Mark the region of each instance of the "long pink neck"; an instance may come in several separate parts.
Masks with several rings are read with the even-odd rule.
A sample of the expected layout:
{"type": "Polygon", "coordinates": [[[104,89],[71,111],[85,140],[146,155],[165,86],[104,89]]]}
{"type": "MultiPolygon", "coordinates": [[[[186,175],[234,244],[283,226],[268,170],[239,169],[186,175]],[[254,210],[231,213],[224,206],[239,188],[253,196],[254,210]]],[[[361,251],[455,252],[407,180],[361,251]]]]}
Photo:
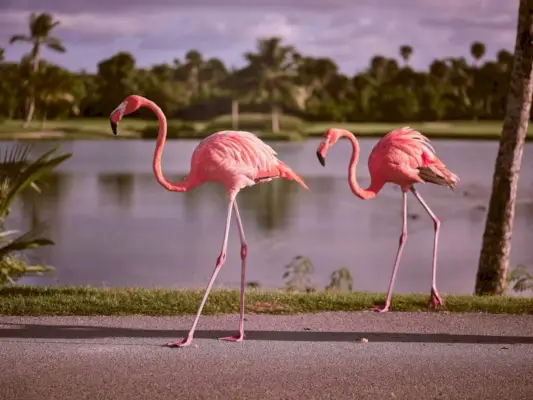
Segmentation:
{"type": "Polygon", "coordinates": [[[162,155],[167,133],[167,121],[165,116],[161,109],[156,104],[146,99],[142,105],[152,110],[157,116],[159,123],[159,129],[153,161],[153,171],[158,183],[166,189],[170,191],[180,192],[184,192],[195,186],[191,185],[187,176],[182,182],[172,182],[165,178],[163,174],[161,165],[162,155]]]}
{"type": "Polygon", "coordinates": [[[348,138],[352,144],[353,150],[349,165],[349,174],[348,178],[350,187],[353,193],[360,198],[364,200],[372,199],[377,195],[384,185],[384,183],[377,180],[371,174],[371,181],[369,186],[366,190],[360,187],[357,181],[356,173],[360,150],[359,144],[357,140],[352,133],[347,131],[343,131],[340,135],[348,138]]]}

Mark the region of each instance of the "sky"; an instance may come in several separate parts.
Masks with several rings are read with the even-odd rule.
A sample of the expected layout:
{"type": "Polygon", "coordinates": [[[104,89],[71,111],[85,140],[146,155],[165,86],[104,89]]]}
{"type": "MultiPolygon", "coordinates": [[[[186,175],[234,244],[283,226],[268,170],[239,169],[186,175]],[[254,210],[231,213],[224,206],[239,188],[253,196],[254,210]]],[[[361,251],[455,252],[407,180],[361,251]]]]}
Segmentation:
{"type": "Polygon", "coordinates": [[[198,49],[206,58],[219,57],[229,66],[240,66],[244,65],[243,52],[254,50],[258,38],[276,36],[282,37],[285,43],[293,45],[304,55],[333,58],[345,74],[352,74],[365,68],[374,54],[398,58],[399,46],[406,44],[414,48],[411,64],[417,69],[425,69],[433,59],[451,56],[469,56],[470,43],[477,40],[487,44],[487,57],[493,58],[501,48],[513,50],[519,0],[188,0],[0,0],[0,47],[5,47],[7,61],[18,61],[29,49],[28,45],[20,44],[8,45],[10,35],[27,33],[30,12],[50,12],[61,24],[54,33],[63,39],[68,50],[66,54],[43,53],[46,59],[73,70],[83,69],[93,72],[101,59],[110,57],[118,51],[130,51],[141,67],[183,58],[188,49],[198,49]]]}

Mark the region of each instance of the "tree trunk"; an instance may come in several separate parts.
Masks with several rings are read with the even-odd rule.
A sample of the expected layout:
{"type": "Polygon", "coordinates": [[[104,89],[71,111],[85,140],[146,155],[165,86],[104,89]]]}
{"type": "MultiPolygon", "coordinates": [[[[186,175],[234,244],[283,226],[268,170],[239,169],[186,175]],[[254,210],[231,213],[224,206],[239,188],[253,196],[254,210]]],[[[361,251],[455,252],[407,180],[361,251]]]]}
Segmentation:
{"type": "Polygon", "coordinates": [[[46,119],[47,117],[47,113],[46,109],[42,111],[41,120],[41,130],[44,130],[45,126],[46,119]]]}
{"type": "Polygon", "coordinates": [[[495,164],[492,192],[485,227],[477,274],[475,291],[477,295],[485,294],[500,295],[504,293],[507,288],[507,276],[516,198],[517,184],[530,111],[533,88],[533,44],[532,40],[533,24],[533,0],[520,0],[517,33],[513,66],[511,74],[506,113],[500,140],[499,150],[495,164]]]}
{"type": "Polygon", "coordinates": [[[279,113],[280,115],[279,107],[276,105],[272,105],[272,112],[271,110],[272,116],[272,129],[273,133],[279,133],[280,128],[279,119],[279,113]]]}
{"type": "Polygon", "coordinates": [[[30,86],[29,101],[27,113],[25,121],[23,127],[27,128],[31,122],[34,114],[35,108],[35,95],[36,97],[35,87],[37,74],[39,67],[40,57],[40,53],[38,45],[36,44],[37,47],[33,50],[34,56],[32,61],[33,63],[30,86]]]}
{"type": "Polygon", "coordinates": [[[234,99],[233,101],[232,99],[232,126],[233,130],[237,130],[238,129],[239,117],[239,101],[234,99]]]}

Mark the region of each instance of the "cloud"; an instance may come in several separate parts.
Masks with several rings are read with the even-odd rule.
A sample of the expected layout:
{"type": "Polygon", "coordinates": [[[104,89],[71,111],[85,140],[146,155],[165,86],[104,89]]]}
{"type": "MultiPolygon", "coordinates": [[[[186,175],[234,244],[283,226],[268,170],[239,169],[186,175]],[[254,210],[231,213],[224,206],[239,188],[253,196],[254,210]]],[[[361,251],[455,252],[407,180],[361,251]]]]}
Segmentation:
{"type": "Polygon", "coordinates": [[[514,30],[515,22],[513,18],[509,15],[500,15],[489,18],[482,18],[476,17],[468,19],[464,17],[430,17],[421,19],[420,23],[424,26],[427,26],[433,28],[472,29],[503,30],[514,30]]]}
{"type": "MultiPolygon", "coordinates": [[[[279,36],[305,54],[334,58],[344,72],[352,73],[366,66],[374,53],[397,58],[399,45],[408,44],[414,47],[412,62],[415,67],[426,67],[432,58],[456,55],[468,56],[470,44],[476,40],[486,43],[489,56],[503,47],[513,47],[518,0],[505,1],[493,0],[401,0],[291,0],[197,0],[193,2],[181,0],[112,0],[81,1],[77,0],[48,0],[46,10],[62,23],[55,33],[62,38],[69,51],[61,57],[65,65],[94,67],[98,61],[95,57],[108,57],[120,50],[133,52],[140,65],[167,61],[181,56],[189,49],[198,49],[208,57],[219,57],[230,64],[239,65],[243,62],[242,52],[254,50],[258,37],[279,36]]],[[[29,11],[39,12],[41,5],[35,0],[0,0],[0,40],[6,42],[13,33],[26,33],[29,11]]],[[[9,47],[8,58],[18,57],[21,50],[9,47]]]]}
{"type": "Polygon", "coordinates": [[[42,0],[0,0],[0,9],[49,12],[55,13],[59,12],[69,14],[73,13],[90,12],[112,13],[119,11],[126,11],[130,12],[141,11],[145,12],[158,11],[162,9],[171,9],[181,11],[185,9],[205,9],[222,8],[241,9],[268,9],[272,10],[289,9],[298,10],[302,12],[309,11],[326,11],[337,8],[350,6],[351,2],[347,0],[293,0],[289,2],[282,0],[196,0],[192,2],[188,0],[156,0],[148,2],[141,0],[93,0],[89,1],[79,0],[46,0],[46,9],[42,9],[42,0]]]}
{"type": "Polygon", "coordinates": [[[153,0],[149,2],[145,0],[93,0],[89,1],[81,0],[47,0],[45,9],[42,8],[42,0],[0,0],[0,9],[9,10],[36,11],[40,10],[55,13],[71,14],[88,12],[113,13],[118,11],[125,12],[156,12],[162,9],[179,11],[202,8],[209,9],[267,10],[293,10],[301,12],[330,12],[345,8],[360,9],[368,7],[384,10],[402,10],[410,12],[417,11],[424,13],[433,12],[458,13],[463,15],[467,12],[495,14],[506,12],[515,12],[518,8],[518,0],[503,1],[497,0],[443,0],[359,0],[355,2],[351,0],[286,0],[201,0],[153,0]]]}

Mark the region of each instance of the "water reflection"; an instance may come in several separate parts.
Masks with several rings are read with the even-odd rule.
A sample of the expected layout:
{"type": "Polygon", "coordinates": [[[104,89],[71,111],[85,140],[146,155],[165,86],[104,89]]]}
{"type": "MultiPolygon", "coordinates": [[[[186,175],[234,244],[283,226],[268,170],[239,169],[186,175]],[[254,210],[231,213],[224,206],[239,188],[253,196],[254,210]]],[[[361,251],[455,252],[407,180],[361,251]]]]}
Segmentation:
{"type": "MultiPolygon", "coordinates": [[[[38,251],[40,258],[58,268],[53,278],[32,278],[24,283],[53,284],[56,279],[62,284],[129,286],[203,287],[208,280],[220,247],[227,204],[227,193],[222,185],[208,183],[186,193],[169,193],[156,182],[151,169],[153,143],[129,141],[103,146],[97,142],[69,142],[62,151],[71,151],[75,154],[47,181],[42,194],[35,196],[28,191],[11,226],[18,229],[20,224],[30,227],[42,222],[48,222],[50,237],[58,244],[38,251]]],[[[351,150],[348,145],[333,148],[328,167],[323,169],[315,158],[316,143],[274,145],[281,158],[304,178],[312,192],[307,192],[293,181],[277,180],[241,190],[238,200],[248,241],[250,258],[249,280],[259,282],[262,287],[282,287],[283,266],[298,254],[308,257],[316,267],[312,280],[320,287],[327,286],[332,271],[346,265],[352,274],[354,290],[384,291],[388,282],[401,228],[401,194],[395,187],[388,186],[372,201],[362,201],[354,197],[347,184],[347,162],[351,150]]],[[[438,142],[437,146],[441,155],[461,178],[461,187],[455,192],[424,184],[419,190],[442,222],[438,270],[439,289],[443,292],[472,293],[480,248],[493,169],[493,153],[498,143],[438,142]]],[[[405,249],[396,287],[398,292],[427,292],[431,277],[431,256],[433,224],[421,206],[410,195],[408,207],[411,217],[408,222],[409,239],[405,249]]],[[[530,264],[533,216],[533,150],[532,144],[527,144],[520,178],[510,265],[530,264]]],[[[186,175],[194,142],[170,143],[165,151],[164,170],[169,179],[178,181],[186,175]]],[[[234,222],[229,241],[227,262],[217,281],[220,285],[237,286],[240,278],[239,240],[234,222]]],[[[366,158],[375,140],[361,140],[362,159],[366,158]]],[[[360,186],[367,186],[369,180],[366,168],[361,167],[360,186]]],[[[52,147],[52,143],[38,143],[40,152],[52,147]]]]}
{"type": "MultiPolygon", "coordinates": [[[[52,173],[41,180],[39,185],[40,193],[31,188],[22,192],[20,196],[20,209],[10,221],[15,229],[26,231],[38,228],[44,229],[44,236],[56,241],[61,242],[63,221],[67,216],[65,212],[68,207],[67,203],[72,185],[72,176],[62,173],[52,173]]],[[[44,246],[36,249],[28,253],[32,260],[37,262],[46,264],[48,263],[53,264],[55,259],[56,249],[50,246],[44,246]]]]}
{"type": "Polygon", "coordinates": [[[101,194],[101,199],[102,205],[106,205],[110,203],[116,203],[127,210],[132,206],[135,187],[134,186],[134,174],[130,173],[104,173],[98,175],[98,181],[99,191],[101,194]]]}
{"type": "Polygon", "coordinates": [[[259,184],[242,191],[240,195],[239,203],[246,209],[253,210],[258,228],[263,232],[268,233],[275,230],[281,230],[285,228],[290,220],[293,216],[295,205],[296,191],[303,189],[294,182],[283,180],[275,180],[271,182],[259,184]]]}

